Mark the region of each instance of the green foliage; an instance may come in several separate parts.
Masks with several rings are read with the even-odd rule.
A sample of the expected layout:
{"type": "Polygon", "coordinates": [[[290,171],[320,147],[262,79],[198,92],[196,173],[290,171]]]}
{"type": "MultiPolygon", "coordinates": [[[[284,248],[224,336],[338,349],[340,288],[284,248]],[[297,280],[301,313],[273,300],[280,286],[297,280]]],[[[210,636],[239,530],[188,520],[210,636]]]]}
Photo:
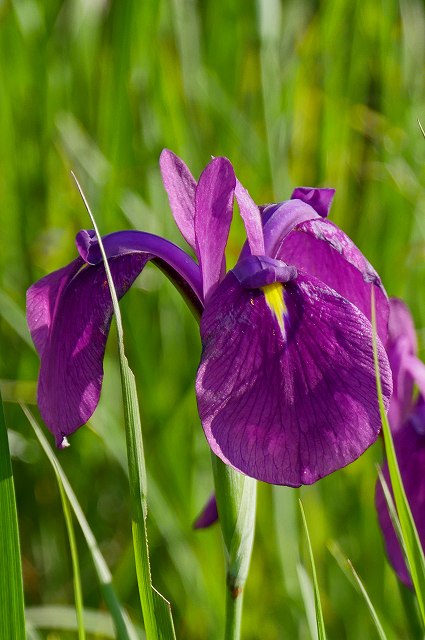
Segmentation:
{"type": "MultiPolygon", "coordinates": [[[[34,402],[38,360],[28,344],[23,317],[25,289],[36,279],[75,258],[74,235],[88,222],[69,172],[72,168],[84,184],[103,233],[131,226],[164,235],[183,246],[172,220],[158,171],[158,155],[165,145],[184,157],[196,177],[211,155],[227,155],[257,203],[286,198],[294,186],[305,184],[337,188],[331,217],[348,232],[379,272],[390,295],[403,296],[414,311],[422,354],[425,323],[424,212],[425,204],[424,143],[416,121],[424,121],[425,89],[424,9],[422,0],[390,0],[384,4],[344,0],[291,0],[225,1],[161,0],[154,2],[12,0],[0,4],[0,66],[2,81],[0,108],[0,227],[3,235],[0,256],[0,376],[10,434],[20,526],[26,604],[31,607],[73,602],[72,568],[57,489],[49,465],[15,401],[34,402]]],[[[198,330],[189,311],[163,275],[148,266],[137,284],[121,303],[127,354],[138,383],[149,490],[149,544],[153,582],[172,604],[177,637],[218,639],[224,625],[223,596],[224,566],[219,528],[194,533],[191,524],[213,489],[210,455],[198,420],[193,383],[200,352],[198,330]]],[[[320,581],[323,612],[328,638],[369,638],[372,621],[365,605],[354,603],[352,587],[326,549],[336,539],[358,571],[385,630],[393,630],[394,638],[421,637],[410,628],[413,594],[398,585],[385,556],[374,508],[375,463],[382,459],[381,440],[354,465],[299,491],[259,485],[255,544],[245,598],[242,637],[247,640],[310,637],[297,571],[299,561],[308,566],[306,550],[295,548],[301,529],[295,495],[301,494],[310,525],[311,541],[320,581]]],[[[112,571],[117,597],[141,625],[128,500],[128,485],[117,350],[113,335],[108,345],[102,401],[89,426],[72,435],[70,448],[57,454],[112,571]]],[[[85,607],[98,611],[105,601],[81,532],[76,530],[85,607]]],[[[228,250],[228,266],[235,262],[243,235],[241,222],[235,219],[228,250]]],[[[61,640],[75,639],[75,632],[62,630],[61,640]]]]}
{"type": "Polygon", "coordinates": [[[374,328],[373,341],[373,347],[379,405],[388,467],[399,523],[395,531],[401,532],[402,545],[417,598],[423,625],[425,630],[425,559],[423,550],[402,481],[391,431],[384,406],[379,369],[376,332],[376,318],[374,293],[372,288],[372,324],[374,328]]]}
{"type": "Polygon", "coordinates": [[[300,501],[300,507],[307,543],[308,551],[310,559],[313,579],[314,603],[318,640],[326,640],[326,634],[324,621],[319,588],[314,557],[307,522],[302,502],[300,501]]]}
{"type": "Polygon", "coordinates": [[[16,505],[14,483],[9,448],[7,430],[4,417],[2,400],[0,394],[0,533],[0,638],[15,638],[21,640],[25,640],[25,624],[22,573],[16,505]]]}

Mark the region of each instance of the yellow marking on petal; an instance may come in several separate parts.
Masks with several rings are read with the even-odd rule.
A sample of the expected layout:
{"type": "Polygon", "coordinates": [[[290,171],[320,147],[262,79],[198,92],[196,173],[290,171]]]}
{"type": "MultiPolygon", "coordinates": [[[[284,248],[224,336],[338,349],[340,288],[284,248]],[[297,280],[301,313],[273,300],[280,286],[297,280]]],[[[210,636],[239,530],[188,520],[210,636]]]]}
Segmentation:
{"type": "Polygon", "coordinates": [[[267,305],[276,319],[283,335],[285,335],[284,316],[287,310],[284,299],[284,285],[278,282],[261,287],[264,294],[267,305]]]}

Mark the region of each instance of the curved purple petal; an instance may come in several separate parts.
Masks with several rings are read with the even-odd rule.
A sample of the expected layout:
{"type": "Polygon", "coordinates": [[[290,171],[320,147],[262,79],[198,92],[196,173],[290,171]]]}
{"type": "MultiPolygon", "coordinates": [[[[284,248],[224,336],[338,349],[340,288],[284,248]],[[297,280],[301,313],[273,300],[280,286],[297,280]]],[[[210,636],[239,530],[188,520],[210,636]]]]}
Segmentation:
{"type": "MultiPolygon", "coordinates": [[[[425,416],[423,412],[416,412],[412,417],[394,436],[395,449],[403,483],[422,546],[425,549],[425,416]]],[[[381,484],[378,478],[375,500],[380,525],[384,536],[387,555],[400,580],[408,586],[412,587],[411,579],[389,514],[381,484]]],[[[389,487],[391,487],[387,462],[383,467],[383,475],[389,487]]]]}
{"type": "MultiPolygon", "coordinates": [[[[145,232],[133,230],[116,232],[106,235],[102,239],[106,254],[108,258],[139,252],[151,254],[151,260],[160,267],[173,283],[185,296],[197,310],[200,315],[203,309],[203,300],[201,276],[199,267],[192,258],[176,245],[164,238],[145,232]]],[[[76,239],[77,248],[84,261],[91,264],[97,264],[101,262],[102,258],[99,246],[93,230],[78,232],[76,239]]]]}
{"type": "Polygon", "coordinates": [[[236,181],[235,196],[238,204],[241,216],[244,222],[251,254],[256,255],[264,255],[265,253],[264,241],[261,216],[259,208],[254,202],[246,189],[241,184],[238,179],[236,181]]]}
{"type": "MultiPolygon", "coordinates": [[[[85,264],[81,257],[55,274],[50,274],[33,285],[28,293],[28,307],[27,316],[31,331],[36,338],[41,358],[41,364],[38,387],[38,403],[43,420],[55,436],[57,445],[61,446],[64,437],[72,433],[89,419],[98,404],[103,376],[103,358],[113,310],[103,262],[99,261],[99,247],[91,232],[80,232],[77,237],[78,247],[82,255],[95,264],[85,264]],[[57,294],[55,302],[51,304],[52,292],[57,294]]],[[[149,260],[155,260],[160,266],[166,265],[169,276],[174,278],[177,283],[184,282],[188,290],[193,284],[199,295],[201,286],[199,268],[182,250],[163,239],[139,232],[119,232],[103,238],[118,298],[124,295],[149,260]]],[[[191,296],[201,310],[202,305],[196,292],[192,290],[191,296]]]]}
{"type": "Polygon", "coordinates": [[[297,187],[293,192],[290,199],[298,199],[310,205],[321,217],[325,218],[328,216],[335,193],[335,189],[328,188],[297,187]]]}
{"type": "MultiPolygon", "coordinates": [[[[290,200],[275,204],[270,204],[259,207],[262,217],[264,244],[265,255],[275,259],[279,252],[282,243],[284,239],[296,226],[305,221],[313,219],[320,218],[319,214],[309,205],[299,200],[290,200]]],[[[248,243],[244,244],[239,259],[239,261],[249,256],[251,252],[248,243]]]]}
{"type": "Polygon", "coordinates": [[[41,280],[37,282],[28,289],[26,299],[27,321],[32,339],[41,358],[46,347],[48,340],[50,328],[54,318],[56,307],[62,292],[83,265],[84,261],[79,257],[68,265],[46,276],[41,280]]]}
{"type": "Polygon", "coordinates": [[[195,205],[195,198],[196,182],[186,164],[176,155],[168,149],[164,149],[161,154],[159,163],[164,187],[168,195],[171,210],[175,221],[182,235],[191,248],[196,252],[196,246],[194,225],[195,205]]]}
{"type": "Polygon", "coordinates": [[[329,220],[318,218],[301,223],[284,238],[275,257],[289,264],[293,264],[305,273],[318,278],[358,307],[370,321],[371,315],[371,285],[375,285],[375,293],[377,320],[377,332],[385,346],[387,341],[389,308],[388,298],[377,273],[356,246],[345,233],[329,220]]]}
{"type": "Polygon", "coordinates": [[[224,253],[227,241],[232,217],[234,192],[236,184],[236,180],[232,165],[226,158],[219,157],[213,159],[207,166],[201,175],[197,186],[195,198],[195,233],[197,249],[202,275],[204,300],[214,291],[221,279],[223,273],[224,253]]]}
{"type": "Polygon", "coordinates": [[[289,200],[276,205],[268,205],[263,211],[263,222],[265,249],[266,255],[277,259],[281,245],[284,239],[295,227],[303,222],[320,217],[314,209],[300,200],[289,200]]]}
{"type": "MultiPolygon", "coordinates": [[[[41,359],[37,397],[39,409],[45,423],[55,436],[57,446],[61,446],[63,439],[85,423],[90,418],[98,403],[103,377],[103,358],[112,315],[112,303],[103,262],[95,266],[84,266],[62,291],[57,303],[49,330],[49,335],[41,359]]],[[[119,299],[123,296],[139,274],[149,258],[148,254],[129,254],[122,257],[110,259],[110,266],[119,299]]],[[[33,286],[42,289],[45,285],[43,279],[33,286]]]]}
{"type": "MultiPolygon", "coordinates": [[[[247,475],[270,483],[294,486],[309,484],[355,460],[375,441],[381,426],[376,393],[375,373],[372,350],[372,329],[370,323],[356,307],[318,280],[301,274],[283,285],[273,284],[260,289],[247,289],[240,284],[233,272],[229,273],[207,305],[201,320],[203,351],[197,377],[196,388],[199,412],[207,439],[214,453],[224,461],[247,475]]],[[[384,401],[387,408],[391,392],[391,374],[386,353],[379,341],[379,364],[382,377],[384,401]]]]}
{"type": "Polygon", "coordinates": [[[210,498],[193,524],[193,528],[196,529],[208,528],[218,520],[218,513],[216,499],[214,493],[210,498]]]}
{"type": "Polygon", "coordinates": [[[294,279],[297,275],[297,271],[295,267],[287,265],[281,261],[275,260],[266,256],[250,256],[242,260],[239,260],[232,272],[244,288],[257,288],[279,282],[284,283],[294,279]]]}

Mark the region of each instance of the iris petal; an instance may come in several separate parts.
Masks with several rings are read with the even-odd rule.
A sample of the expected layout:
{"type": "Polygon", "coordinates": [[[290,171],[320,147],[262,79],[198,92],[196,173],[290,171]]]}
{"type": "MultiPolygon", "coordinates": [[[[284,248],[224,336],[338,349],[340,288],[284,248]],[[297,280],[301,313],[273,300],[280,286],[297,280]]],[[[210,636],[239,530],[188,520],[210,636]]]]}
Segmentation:
{"type": "MultiPolygon", "coordinates": [[[[375,441],[381,425],[376,394],[375,374],[372,350],[372,331],[370,323],[357,308],[317,279],[301,275],[281,286],[284,302],[280,323],[261,289],[248,289],[242,286],[231,271],[212,297],[201,319],[203,351],[196,384],[199,413],[207,439],[213,451],[224,461],[245,474],[270,483],[297,486],[311,483],[356,459],[375,441]]],[[[391,375],[385,351],[379,342],[379,358],[385,405],[388,406],[391,389],[391,375]]]]}
{"type": "MultiPolygon", "coordinates": [[[[89,419],[98,404],[103,376],[103,358],[113,310],[104,267],[100,259],[99,247],[92,232],[83,231],[78,234],[77,242],[81,255],[92,264],[86,264],[81,257],[66,267],[40,280],[31,287],[28,294],[27,319],[41,357],[41,364],[38,388],[38,403],[43,419],[55,436],[57,445],[61,445],[64,437],[72,433],[89,419]]],[[[202,294],[199,268],[190,257],[173,244],[161,238],[140,232],[120,232],[104,237],[104,244],[119,299],[124,295],[149,260],[156,261],[181,288],[191,292],[189,296],[200,312],[202,304],[198,296],[202,294]]]]}
{"type": "Polygon", "coordinates": [[[215,494],[210,496],[208,501],[195,521],[193,527],[196,529],[208,528],[218,520],[218,514],[217,505],[216,501],[215,494]]]}
{"type": "MultiPolygon", "coordinates": [[[[38,386],[38,405],[44,421],[55,436],[56,444],[60,446],[64,437],[72,433],[90,418],[98,403],[103,376],[103,358],[112,315],[112,303],[103,263],[98,265],[83,267],[61,292],[49,330],[48,338],[42,355],[38,386]]],[[[119,298],[123,296],[149,259],[149,254],[130,254],[119,258],[111,258],[110,267],[119,298]]],[[[44,279],[33,285],[41,289],[45,286],[44,279]]]]}
{"type": "MultiPolygon", "coordinates": [[[[139,252],[150,254],[152,261],[163,270],[177,288],[181,290],[190,303],[201,313],[203,306],[203,300],[202,285],[199,267],[192,258],[176,245],[160,236],[140,231],[131,230],[112,233],[103,237],[102,241],[108,258],[139,252]]],[[[80,254],[84,261],[94,265],[102,261],[100,249],[93,230],[84,230],[77,233],[76,242],[80,254]]]]}
{"type": "Polygon", "coordinates": [[[196,182],[185,163],[177,155],[165,148],[160,155],[160,166],[164,187],[168,195],[171,210],[175,221],[182,235],[191,248],[196,252],[196,246],[194,226],[196,182]]]}
{"type": "Polygon", "coordinates": [[[220,281],[225,270],[224,253],[228,237],[233,211],[233,199],[236,180],[232,165],[226,158],[214,158],[206,167],[200,177],[196,191],[195,232],[197,247],[197,252],[201,268],[203,284],[204,300],[212,293],[220,281]]]}
{"type": "Polygon", "coordinates": [[[331,222],[317,217],[317,219],[306,221],[299,225],[285,237],[275,257],[295,266],[304,272],[316,277],[346,298],[361,310],[370,321],[371,315],[371,284],[375,285],[375,294],[377,318],[377,332],[383,343],[386,344],[388,332],[389,303],[386,293],[376,272],[360,251],[347,235],[331,222]]]}
{"type": "Polygon", "coordinates": [[[28,289],[26,298],[27,320],[32,339],[41,358],[48,343],[49,333],[54,317],[57,304],[63,291],[83,265],[84,261],[79,257],[68,265],[47,275],[41,280],[37,282],[28,289]]]}
{"type": "Polygon", "coordinates": [[[297,187],[293,192],[290,199],[299,199],[308,204],[322,217],[325,218],[328,216],[336,189],[325,188],[297,187]]]}
{"type": "Polygon", "coordinates": [[[246,231],[251,254],[256,255],[264,255],[265,251],[261,216],[259,208],[254,202],[248,192],[237,179],[236,182],[235,195],[237,200],[241,215],[243,219],[246,231]]]}

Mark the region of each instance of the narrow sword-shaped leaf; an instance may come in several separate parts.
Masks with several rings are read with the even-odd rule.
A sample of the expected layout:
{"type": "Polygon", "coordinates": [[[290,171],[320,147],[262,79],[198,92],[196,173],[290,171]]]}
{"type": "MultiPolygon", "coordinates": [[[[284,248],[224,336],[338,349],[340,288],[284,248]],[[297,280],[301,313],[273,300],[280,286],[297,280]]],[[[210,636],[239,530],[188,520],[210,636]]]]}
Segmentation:
{"type": "Polygon", "coordinates": [[[138,636],[128,616],[121,606],[114,589],[112,582],[112,576],[104,558],[99,549],[96,539],[89,525],[76,496],[54,452],[33,415],[26,406],[21,404],[22,409],[36,435],[54,470],[60,477],[62,485],[86,540],[95,567],[104,601],[113,618],[118,640],[138,640],[138,636]]]}
{"type": "Polygon", "coordinates": [[[81,582],[78,555],[70,507],[64,488],[59,475],[56,473],[63,509],[64,515],[69,541],[70,546],[74,578],[73,576],[74,587],[75,605],[77,618],[78,634],[79,640],[85,640],[86,635],[85,634],[83,608],[83,603],[81,582]]]}
{"type": "Polygon", "coordinates": [[[0,638],[13,638],[17,640],[26,639],[23,588],[18,526],[14,484],[5,419],[4,417],[2,400],[0,395],[0,638]]]}
{"type": "Polygon", "coordinates": [[[318,637],[316,619],[315,602],[314,591],[311,579],[303,564],[300,562],[296,565],[297,571],[299,586],[301,592],[302,600],[304,604],[308,627],[312,640],[317,640],[318,637]]]}
{"type": "Polygon", "coordinates": [[[374,607],[366,590],[360,578],[349,559],[347,559],[347,563],[352,572],[355,579],[357,585],[367,605],[372,619],[375,625],[378,634],[381,640],[387,640],[387,637],[374,607]]]}
{"type": "Polygon", "coordinates": [[[118,300],[101,237],[94,218],[87,201],[76,176],[72,173],[94,228],[103,260],[114,309],[117,329],[124,411],[124,418],[126,435],[132,520],[133,540],[138,584],[147,640],[153,640],[160,639],[169,640],[175,636],[170,604],[152,585],[150,568],[146,521],[147,515],[147,489],[146,472],[139,410],[136,386],[134,375],[129,366],[124,350],[124,339],[122,322],[118,300]]]}
{"type": "Polygon", "coordinates": [[[375,609],[365,588],[359,576],[355,570],[351,562],[345,555],[336,541],[332,541],[328,546],[330,553],[332,554],[338,565],[348,580],[356,590],[360,592],[364,599],[367,605],[378,634],[382,640],[388,640],[375,609]]]}
{"type": "Polygon", "coordinates": [[[310,538],[306,519],[302,501],[299,501],[302,518],[306,536],[308,548],[312,569],[313,582],[315,602],[316,621],[319,640],[326,640],[326,635],[322,610],[321,603],[314,558],[310,538]]]}
{"type": "Polygon", "coordinates": [[[376,317],[374,292],[372,287],[372,298],[371,302],[373,337],[373,353],[374,357],[378,400],[381,417],[385,448],[392,489],[401,527],[410,572],[413,584],[417,597],[423,625],[425,628],[425,560],[423,551],[415,524],[405,492],[397,460],[392,436],[383,401],[377,349],[376,328],[376,317]]]}
{"type": "Polygon", "coordinates": [[[392,495],[389,487],[381,470],[378,466],[378,475],[382,488],[391,520],[393,526],[399,543],[402,549],[403,553],[406,562],[407,564],[407,554],[404,540],[399,519],[392,495]]]}

